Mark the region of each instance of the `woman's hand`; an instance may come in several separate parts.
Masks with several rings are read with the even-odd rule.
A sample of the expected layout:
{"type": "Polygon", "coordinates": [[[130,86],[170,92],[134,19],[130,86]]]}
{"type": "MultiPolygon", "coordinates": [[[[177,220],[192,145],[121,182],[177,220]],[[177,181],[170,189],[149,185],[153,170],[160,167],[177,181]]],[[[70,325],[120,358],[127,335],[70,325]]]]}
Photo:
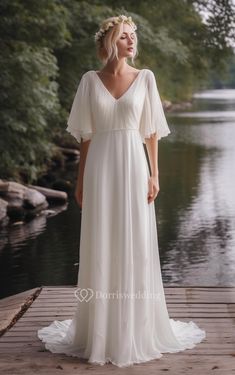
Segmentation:
{"type": "Polygon", "coordinates": [[[74,197],[75,195],[75,199],[79,206],[82,208],[82,203],[83,189],[81,184],[78,184],[76,187],[74,197]]]}
{"type": "Polygon", "coordinates": [[[150,176],[148,182],[148,204],[149,204],[154,201],[157,196],[159,191],[160,191],[159,183],[159,179],[158,176],[150,176]]]}

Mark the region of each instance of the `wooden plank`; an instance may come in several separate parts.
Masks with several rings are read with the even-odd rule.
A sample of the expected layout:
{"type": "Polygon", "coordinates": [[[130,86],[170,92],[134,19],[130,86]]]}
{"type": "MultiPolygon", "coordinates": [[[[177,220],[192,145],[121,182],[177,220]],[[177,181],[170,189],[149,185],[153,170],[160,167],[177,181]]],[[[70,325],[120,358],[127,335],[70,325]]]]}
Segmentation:
{"type": "MultiPolygon", "coordinates": [[[[194,288],[196,289],[188,288],[174,288],[172,289],[168,287],[164,287],[164,293],[168,295],[178,295],[176,296],[185,295],[183,296],[188,295],[193,294],[191,295],[198,294],[219,294],[224,293],[233,295],[235,292],[235,287],[231,289],[225,288],[221,289],[217,288],[216,287],[209,290],[206,289],[208,288],[194,288]]],[[[42,288],[43,293],[45,294],[52,293],[50,294],[55,294],[59,292],[65,294],[69,293],[73,293],[75,290],[79,289],[79,285],[78,287],[63,288],[59,287],[52,288],[42,288]]],[[[9,299],[10,301],[10,297],[8,297],[9,299]]]]}
{"type": "MultiPolygon", "coordinates": [[[[234,310],[235,308],[235,303],[214,303],[212,304],[207,302],[203,303],[194,303],[183,301],[178,301],[174,302],[170,301],[166,301],[168,307],[171,308],[189,308],[198,309],[202,308],[204,309],[206,308],[210,310],[215,309],[229,309],[234,310]]],[[[34,308],[32,309],[41,308],[45,308],[48,306],[68,306],[72,307],[76,306],[80,302],[77,300],[71,301],[63,300],[65,299],[51,300],[47,300],[40,298],[38,298],[29,308],[29,309],[34,308]]]]}
{"type": "MultiPolygon", "coordinates": [[[[200,349],[198,344],[196,349],[192,348],[193,349],[186,349],[186,351],[191,352],[187,354],[190,355],[194,355],[198,356],[203,355],[216,355],[222,356],[227,355],[231,355],[235,356],[235,352],[234,345],[233,343],[230,347],[225,347],[221,348],[218,344],[217,348],[214,348],[209,345],[208,344],[208,348],[203,347],[203,349],[200,349]]],[[[37,344],[33,342],[24,345],[21,343],[16,344],[12,343],[0,343],[0,349],[1,353],[7,353],[7,351],[11,350],[11,352],[16,351],[16,353],[25,353],[28,349],[30,353],[33,353],[38,349],[44,349],[44,346],[41,344],[37,344]]]]}
{"type": "Polygon", "coordinates": [[[60,373],[74,375],[86,373],[88,375],[95,373],[97,375],[109,374],[115,370],[115,374],[128,374],[142,375],[146,372],[150,375],[156,375],[156,373],[178,374],[194,374],[199,372],[203,374],[212,374],[216,373],[220,375],[225,374],[230,375],[232,374],[231,370],[234,359],[229,356],[224,356],[224,362],[223,358],[206,355],[203,356],[203,361],[199,361],[197,356],[187,356],[187,361],[184,360],[185,356],[182,354],[165,354],[160,360],[156,359],[143,364],[139,364],[130,368],[118,369],[109,364],[104,366],[90,364],[83,360],[75,358],[67,358],[61,355],[54,354],[55,363],[52,362],[51,357],[47,352],[42,353],[38,352],[33,359],[26,355],[23,356],[23,361],[14,362],[15,356],[6,355],[1,361],[2,373],[9,373],[12,375],[32,375],[32,373],[54,375],[60,373]]]}
{"type": "MultiPolygon", "coordinates": [[[[209,326],[215,326],[225,327],[227,326],[233,328],[235,327],[234,319],[222,318],[205,318],[197,317],[197,319],[193,321],[200,325],[203,324],[209,326]]],[[[35,321],[39,321],[37,320],[30,321],[29,319],[24,319],[24,317],[23,317],[16,323],[18,324],[14,326],[14,330],[17,327],[23,326],[27,326],[35,324],[35,321]]],[[[179,319],[182,321],[188,322],[192,319],[183,317],[179,319]]],[[[57,316],[57,320],[63,320],[63,316],[59,316],[58,318],[57,316]]],[[[49,316],[48,321],[52,321],[51,316],[50,318],[49,316]]],[[[45,317],[40,321],[46,321],[45,317]]],[[[176,318],[174,318],[174,320],[179,320],[176,318]]],[[[170,318],[172,318],[171,315],[170,318]]]]}
{"type": "MultiPolygon", "coordinates": [[[[235,311],[235,304],[231,305],[227,304],[216,304],[212,306],[207,304],[196,305],[192,304],[171,304],[167,303],[168,310],[169,309],[170,309],[174,311],[184,311],[185,309],[195,311],[206,311],[210,313],[214,311],[215,310],[221,312],[225,311],[226,312],[231,312],[235,311]]],[[[39,300],[37,304],[33,304],[27,311],[28,314],[30,310],[31,311],[44,311],[48,309],[49,308],[52,310],[58,308],[64,308],[72,310],[76,308],[77,304],[69,304],[62,302],[58,302],[58,306],[57,304],[47,304],[49,305],[43,304],[41,305],[39,300]]]]}
{"type": "MultiPolygon", "coordinates": [[[[203,323],[199,323],[196,321],[197,324],[200,325],[200,328],[205,329],[209,333],[215,333],[220,334],[220,332],[225,335],[228,333],[234,332],[235,325],[224,325],[224,324],[217,326],[219,325],[203,323]]],[[[34,323],[30,322],[32,323],[21,324],[17,324],[17,328],[15,325],[14,331],[11,330],[6,332],[3,337],[9,333],[11,332],[14,333],[20,332],[20,334],[24,334],[22,333],[28,331],[33,331],[39,327],[39,328],[45,326],[44,322],[38,323],[39,322],[34,323]]],[[[54,320],[50,320],[51,324],[54,320]]]]}
{"type": "MultiPolygon", "coordinates": [[[[235,302],[235,301],[230,298],[227,298],[226,295],[215,296],[211,296],[209,301],[208,299],[209,297],[205,295],[206,296],[198,296],[190,298],[170,298],[166,296],[166,301],[168,301],[172,303],[181,303],[179,302],[186,303],[205,303],[209,304],[218,303],[227,303],[234,304],[235,302]]],[[[42,295],[40,299],[44,299],[44,301],[68,301],[75,302],[79,300],[73,295],[63,295],[57,294],[55,295],[51,295],[43,296],[42,295]]]]}
{"type": "Polygon", "coordinates": [[[5,298],[0,301],[0,336],[16,322],[25,311],[28,307],[38,295],[42,288],[34,288],[21,293],[16,294],[16,295],[5,298]]]}
{"type": "MultiPolygon", "coordinates": [[[[197,295],[205,294],[203,295],[208,294],[212,295],[214,294],[218,295],[224,293],[233,296],[235,292],[235,288],[230,289],[226,288],[221,289],[217,288],[212,288],[208,290],[207,288],[193,288],[195,289],[189,288],[173,288],[171,291],[171,288],[167,287],[164,288],[164,293],[167,295],[178,296],[187,295],[192,295],[199,294],[197,295]]],[[[49,294],[47,293],[53,294],[60,293],[65,294],[69,293],[73,293],[80,287],[68,288],[64,288],[56,287],[51,289],[49,288],[42,288],[43,294],[49,294]]]]}
{"type": "MultiPolygon", "coordinates": [[[[21,318],[21,321],[30,322],[49,322],[53,320],[62,320],[71,319],[71,315],[62,315],[58,314],[58,315],[55,314],[54,316],[50,317],[51,316],[43,317],[30,317],[25,320],[24,318],[21,318]]],[[[0,339],[1,341],[1,337],[0,339]]]]}
{"type": "Polygon", "coordinates": [[[17,303],[19,299],[21,300],[28,296],[30,294],[35,293],[33,292],[39,288],[32,288],[34,289],[27,290],[23,292],[12,295],[4,298],[0,299],[0,308],[3,305],[8,304],[6,303],[17,301],[17,303]]]}
{"type": "MultiPolygon", "coordinates": [[[[195,348],[176,353],[165,353],[161,359],[148,362],[134,366],[142,375],[146,370],[150,374],[154,374],[161,369],[169,374],[180,375],[188,374],[190,367],[194,366],[194,371],[189,373],[196,374],[201,368],[205,374],[225,374],[228,369],[227,375],[232,375],[235,361],[235,337],[233,333],[235,326],[235,288],[219,287],[165,287],[166,300],[170,318],[188,322],[192,320],[201,328],[206,330],[206,339],[201,343],[195,346],[195,348]]],[[[71,374],[71,364],[76,365],[74,374],[79,372],[85,363],[85,372],[89,375],[89,369],[94,372],[104,374],[114,370],[118,373],[124,370],[111,365],[103,366],[89,364],[85,361],[64,355],[53,354],[46,350],[44,344],[37,338],[37,330],[50,324],[55,320],[72,319],[78,301],[74,294],[77,286],[57,286],[53,287],[43,287],[39,295],[24,314],[9,331],[0,338],[0,357],[8,356],[10,352],[14,358],[22,358],[22,373],[27,374],[32,368],[24,357],[38,362],[37,373],[50,373],[50,369],[56,373],[56,366],[63,359],[62,366],[68,365],[63,372],[71,374]],[[45,364],[45,358],[50,362],[50,366],[45,364]]],[[[0,369],[7,367],[7,362],[1,362],[0,369]]],[[[127,374],[132,371],[133,367],[127,370],[127,374]]],[[[9,307],[5,306],[5,312],[9,307]]]]}
{"type": "MultiPolygon", "coordinates": [[[[193,319],[201,317],[214,318],[235,318],[235,312],[233,313],[229,313],[223,312],[219,313],[213,312],[207,312],[179,311],[170,311],[169,309],[169,313],[172,318],[191,318],[193,319]]],[[[58,309],[52,310],[48,309],[48,311],[34,312],[34,311],[22,317],[22,320],[33,320],[42,318],[47,317],[54,318],[52,317],[65,316],[70,316],[70,317],[74,314],[74,310],[64,309],[58,309]]]]}

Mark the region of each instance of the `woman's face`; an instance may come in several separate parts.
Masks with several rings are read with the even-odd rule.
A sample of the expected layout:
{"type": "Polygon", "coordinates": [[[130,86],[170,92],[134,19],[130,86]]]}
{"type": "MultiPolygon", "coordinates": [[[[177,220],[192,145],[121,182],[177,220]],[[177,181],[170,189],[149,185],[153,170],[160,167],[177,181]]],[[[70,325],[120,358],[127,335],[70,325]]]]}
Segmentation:
{"type": "Polygon", "coordinates": [[[116,43],[118,50],[118,55],[120,58],[123,57],[130,57],[134,56],[135,52],[136,45],[135,40],[135,33],[132,27],[128,24],[124,23],[122,33],[116,43]]]}

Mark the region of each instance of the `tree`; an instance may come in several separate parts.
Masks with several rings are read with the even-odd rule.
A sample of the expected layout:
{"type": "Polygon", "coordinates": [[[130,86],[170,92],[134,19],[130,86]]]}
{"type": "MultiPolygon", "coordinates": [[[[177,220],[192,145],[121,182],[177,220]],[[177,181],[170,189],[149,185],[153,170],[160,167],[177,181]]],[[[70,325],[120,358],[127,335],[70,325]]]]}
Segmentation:
{"type": "Polygon", "coordinates": [[[2,178],[14,178],[33,182],[39,172],[45,169],[46,165],[50,160],[53,150],[50,130],[58,117],[60,106],[57,93],[58,87],[56,80],[58,73],[57,61],[53,53],[53,47],[58,46],[63,47],[66,39],[66,9],[53,0],[42,0],[39,7],[37,1],[2,1],[0,5],[1,18],[0,33],[0,45],[1,49],[0,62],[0,79],[1,85],[0,110],[0,169],[2,178]]]}

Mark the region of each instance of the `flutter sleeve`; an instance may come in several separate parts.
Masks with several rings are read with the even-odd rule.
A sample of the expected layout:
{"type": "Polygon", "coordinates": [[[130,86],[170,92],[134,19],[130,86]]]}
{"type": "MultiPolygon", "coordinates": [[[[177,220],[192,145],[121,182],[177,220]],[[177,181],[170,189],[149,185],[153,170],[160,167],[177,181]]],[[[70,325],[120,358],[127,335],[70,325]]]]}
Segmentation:
{"type": "Polygon", "coordinates": [[[157,133],[157,139],[159,140],[163,137],[168,135],[171,132],[168,126],[162,104],[158,90],[156,81],[154,73],[149,69],[147,77],[147,88],[143,108],[140,121],[140,126],[139,128],[143,144],[146,143],[144,138],[150,138],[153,134],[157,133]]]}
{"type": "Polygon", "coordinates": [[[91,140],[93,131],[92,122],[92,116],[90,102],[90,97],[89,82],[88,77],[86,73],[84,73],[79,83],[73,102],[69,116],[67,122],[67,126],[66,131],[73,135],[80,144],[81,142],[81,138],[84,140],[91,140]]]}

